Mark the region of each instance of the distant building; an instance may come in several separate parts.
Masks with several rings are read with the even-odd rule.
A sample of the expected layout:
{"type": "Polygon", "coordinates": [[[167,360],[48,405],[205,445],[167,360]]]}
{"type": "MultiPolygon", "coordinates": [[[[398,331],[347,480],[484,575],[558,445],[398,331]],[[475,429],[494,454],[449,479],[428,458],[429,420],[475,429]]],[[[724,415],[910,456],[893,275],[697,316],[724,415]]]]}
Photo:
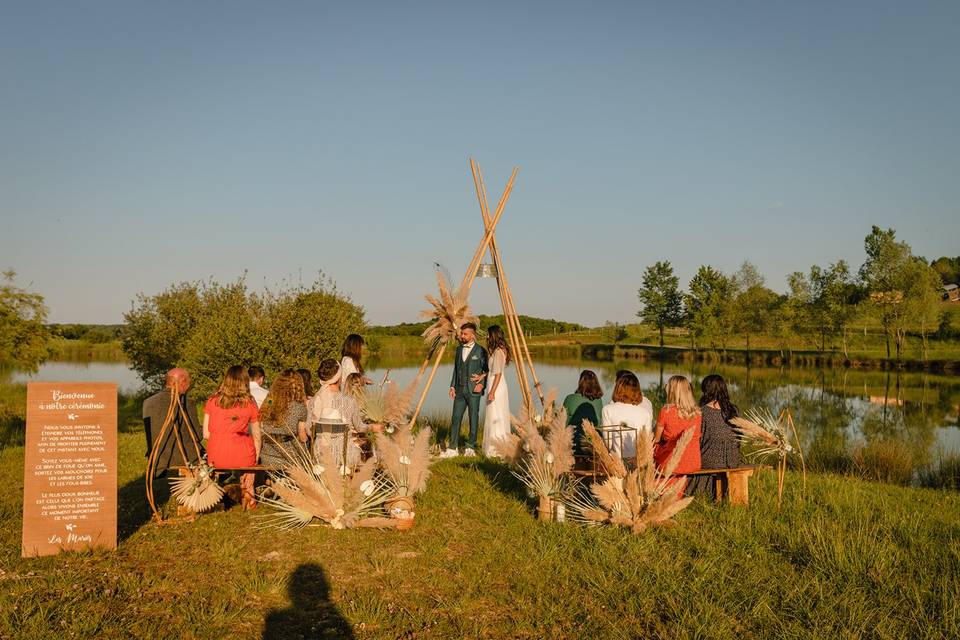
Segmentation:
{"type": "Polygon", "coordinates": [[[943,286],[943,299],[952,302],[960,302],[960,287],[956,284],[950,284],[943,286]]]}

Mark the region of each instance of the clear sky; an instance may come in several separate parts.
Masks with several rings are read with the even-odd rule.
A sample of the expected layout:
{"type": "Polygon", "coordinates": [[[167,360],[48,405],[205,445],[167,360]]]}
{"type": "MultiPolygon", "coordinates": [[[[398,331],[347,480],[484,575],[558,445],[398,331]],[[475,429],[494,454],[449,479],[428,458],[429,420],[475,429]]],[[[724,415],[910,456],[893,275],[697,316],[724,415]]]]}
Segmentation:
{"type": "MultiPolygon", "coordinates": [[[[137,292],[154,293],[179,280],[246,278],[255,287],[327,273],[364,308],[371,323],[413,321],[433,283],[432,264],[437,260],[459,279],[483,231],[466,159],[480,160],[494,202],[514,164],[521,172],[497,234],[518,307],[524,313],[596,324],[633,319],[642,269],[656,260],[671,259],[683,283],[705,262],[728,272],[749,258],[781,292],[787,273],[844,258],[857,268],[870,225],[892,226],[921,256],[960,255],[960,2],[575,3],[327,2],[125,2],[2,2],[0,9],[0,267],[19,271],[18,282],[45,295],[54,322],[118,322],[137,292]]],[[[480,281],[472,298],[477,312],[497,312],[493,282],[480,281]]]]}

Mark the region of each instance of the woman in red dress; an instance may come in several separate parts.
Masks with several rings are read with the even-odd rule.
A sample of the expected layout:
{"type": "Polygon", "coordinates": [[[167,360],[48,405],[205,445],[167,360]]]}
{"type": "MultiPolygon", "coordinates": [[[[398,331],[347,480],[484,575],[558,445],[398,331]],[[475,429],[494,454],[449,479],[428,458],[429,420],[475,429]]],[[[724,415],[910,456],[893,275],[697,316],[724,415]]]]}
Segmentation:
{"type": "Polygon", "coordinates": [[[673,474],[682,474],[700,469],[701,411],[694,398],[691,384],[684,376],[674,376],[669,379],[667,386],[667,403],[661,408],[657,422],[654,438],[654,459],[658,468],[663,469],[676,448],[679,440],[686,431],[693,429],[693,436],[681,457],[673,474]]]}
{"type": "MultiPolygon", "coordinates": [[[[250,394],[247,370],[241,366],[233,366],[228,369],[218,390],[206,403],[202,434],[207,440],[206,450],[208,463],[215,468],[230,468],[255,466],[259,458],[262,440],[258,407],[250,394]]],[[[240,482],[243,493],[243,509],[255,509],[254,473],[243,473],[240,482]]]]}

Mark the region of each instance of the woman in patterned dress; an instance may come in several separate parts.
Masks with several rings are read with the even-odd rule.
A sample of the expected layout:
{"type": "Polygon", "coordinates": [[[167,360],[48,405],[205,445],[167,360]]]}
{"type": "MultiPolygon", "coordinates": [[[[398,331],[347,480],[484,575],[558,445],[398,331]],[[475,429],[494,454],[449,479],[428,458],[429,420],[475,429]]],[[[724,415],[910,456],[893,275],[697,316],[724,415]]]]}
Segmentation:
{"type": "Polygon", "coordinates": [[[262,465],[281,468],[289,466],[304,456],[306,451],[304,447],[307,441],[307,414],[305,390],[302,377],[291,368],[282,372],[274,382],[261,408],[261,427],[264,437],[260,455],[262,465]]]}
{"type": "MultiPolygon", "coordinates": [[[[722,377],[713,373],[705,377],[701,383],[702,395],[700,401],[702,419],[700,447],[702,469],[734,468],[740,466],[740,443],[735,430],[729,420],[739,415],[738,409],[730,400],[726,383],[722,377]]],[[[716,499],[715,476],[696,476],[687,488],[688,495],[699,494],[709,495],[716,499]]]]}

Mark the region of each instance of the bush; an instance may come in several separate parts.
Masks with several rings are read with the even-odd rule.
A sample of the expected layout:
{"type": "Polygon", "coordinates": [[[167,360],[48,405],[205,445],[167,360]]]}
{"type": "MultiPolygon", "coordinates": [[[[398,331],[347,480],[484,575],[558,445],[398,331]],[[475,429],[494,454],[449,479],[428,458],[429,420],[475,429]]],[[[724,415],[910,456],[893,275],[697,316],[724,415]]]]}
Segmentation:
{"type": "Polygon", "coordinates": [[[960,454],[955,453],[945,454],[941,453],[939,457],[939,462],[936,466],[925,470],[921,477],[921,485],[926,487],[935,488],[960,490],[960,454]]]}
{"type": "Polygon", "coordinates": [[[854,451],[852,455],[853,472],[864,478],[896,484],[906,484],[911,480],[914,471],[913,456],[904,443],[890,439],[882,439],[860,445],[854,451]]]}
{"type": "Polygon", "coordinates": [[[261,364],[270,378],[286,367],[315,369],[323,357],[339,357],[339,348],[347,334],[361,331],[364,325],[362,309],[337,292],[333,284],[319,280],[309,287],[299,286],[261,294],[249,292],[244,278],[225,286],[213,281],[177,284],[154,296],[139,296],[135,308],[125,315],[126,324],[122,339],[123,348],[133,366],[150,386],[158,386],[169,368],[180,365],[191,372],[198,395],[213,393],[227,366],[261,364]]]}
{"type": "Polygon", "coordinates": [[[3,274],[4,283],[0,286],[0,364],[14,365],[30,369],[36,367],[48,357],[50,333],[44,323],[46,318],[47,310],[42,296],[14,285],[15,272],[7,270],[3,274]]]}

